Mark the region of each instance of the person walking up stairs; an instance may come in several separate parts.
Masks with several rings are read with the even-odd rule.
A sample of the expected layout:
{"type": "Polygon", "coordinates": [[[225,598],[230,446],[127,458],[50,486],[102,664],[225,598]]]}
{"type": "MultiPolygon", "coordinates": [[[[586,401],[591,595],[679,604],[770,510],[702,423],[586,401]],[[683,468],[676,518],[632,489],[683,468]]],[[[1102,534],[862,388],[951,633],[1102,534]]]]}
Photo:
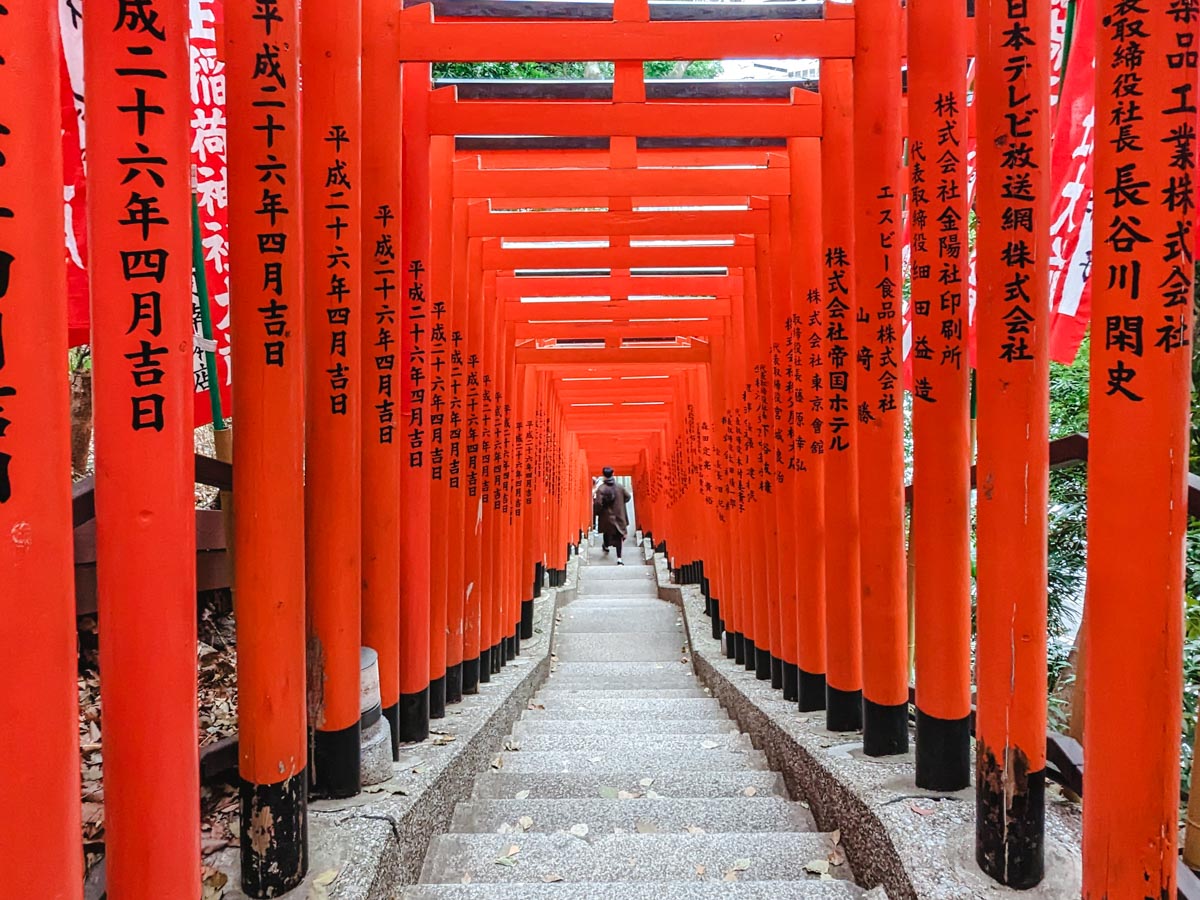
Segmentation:
{"type": "Polygon", "coordinates": [[[500,900],[518,898],[634,900],[638,898],[729,898],[733,900],[838,899],[860,897],[834,835],[819,833],[806,807],[789,799],[783,781],[694,676],[679,610],[658,598],[654,567],[632,558],[626,568],[604,566],[600,549],[587,547],[588,563],[581,566],[579,598],[563,607],[555,640],[556,666],[506,740],[495,766],[476,778],[471,798],[457,806],[449,833],[432,840],[418,884],[403,891],[405,900],[500,900]]]}

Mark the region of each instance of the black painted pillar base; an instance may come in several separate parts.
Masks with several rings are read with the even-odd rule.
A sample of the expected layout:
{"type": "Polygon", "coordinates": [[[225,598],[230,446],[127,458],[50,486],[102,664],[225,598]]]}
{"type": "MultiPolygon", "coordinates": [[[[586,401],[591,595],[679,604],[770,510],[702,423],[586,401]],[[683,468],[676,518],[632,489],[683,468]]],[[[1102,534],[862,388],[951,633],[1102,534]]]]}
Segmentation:
{"type": "Polygon", "coordinates": [[[408,694],[401,693],[398,703],[399,735],[402,743],[412,743],[424,741],[429,736],[429,692],[427,688],[419,692],[408,694]]]}
{"type": "Polygon", "coordinates": [[[479,680],[481,684],[490,682],[492,673],[491,654],[490,648],[481,650],[479,660],[479,672],[480,670],[479,680]]]}
{"type": "Polygon", "coordinates": [[[440,719],[446,716],[446,676],[445,674],[435,679],[431,679],[429,687],[429,710],[431,719],[440,719]]]}
{"type": "Polygon", "coordinates": [[[312,793],[314,797],[337,799],[355,796],[361,790],[361,722],[357,719],[351,726],[337,731],[313,730],[312,762],[309,768],[312,780],[312,793]]]}
{"type": "Polygon", "coordinates": [[[756,647],[756,662],[754,668],[756,679],[762,681],[770,680],[771,676],[772,657],[770,651],[765,649],[756,647]]]}
{"type": "Polygon", "coordinates": [[[723,631],[723,623],[720,617],[720,601],[716,598],[710,598],[710,602],[712,622],[711,621],[712,631],[712,636],[714,640],[719,640],[723,631]]]}
{"type": "Polygon", "coordinates": [[[1028,889],[1040,884],[1044,874],[1044,817],[1045,769],[1028,772],[1028,757],[1017,748],[1011,748],[1011,771],[1005,773],[993,752],[979,739],[976,751],[976,860],[985,873],[1000,883],[1016,889],[1028,889]]]}
{"type": "Polygon", "coordinates": [[[446,700],[447,704],[452,704],[461,702],[463,698],[463,678],[462,664],[460,663],[447,667],[445,680],[446,686],[446,700]]]}
{"type": "Polygon", "coordinates": [[[493,675],[500,674],[504,661],[502,657],[502,648],[500,642],[490,647],[489,656],[491,663],[491,671],[493,675]]]}
{"type": "Polygon", "coordinates": [[[770,677],[772,688],[780,691],[784,685],[784,664],[783,660],[771,654],[770,661],[770,677]]]}
{"type": "Polygon", "coordinates": [[[505,652],[506,660],[512,660],[516,658],[518,654],[517,645],[518,636],[514,634],[505,638],[505,652]]]}
{"type": "Polygon", "coordinates": [[[391,738],[393,757],[394,761],[399,759],[399,745],[400,741],[399,732],[399,702],[383,709],[382,714],[389,724],[389,731],[391,738]]]}
{"type": "Polygon", "coordinates": [[[909,751],[908,702],[894,705],[882,705],[863,698],[863,751],[866,756],[877,757],[903,754],[909,751]]]}
{"type": "Polygon", "coordinates": [[[757,655],[754,641],[745,636],[743,640],[745,657],[744,664],[747,671],[756,671],[757,663],[757,655]]]}
{"type": "Polygon", "coordinates": [[[826,729],[835,732],[844,732],[859,731],[862,727],[862,698],[861,691],[843,691],[826,684],[826,729]]]}
{"type": "Polygon", "coordinates": [[[465,660],[462,665],[462,688],[464,695],[471,694],[476,694],[479,692],[480,670],[480,661],[477,656],[475,659],[465,660]]]}
{"type": "Polygon", "coordinates": [[[308,865],[307,793],[308,771],[302,770],[284,781],[267,785],[254,784],[239,778],[240,814],[241,883],[243,893],[255,898],[274,898],[300,885],[304,880],[308,865]],[[265,819],[271,822],[265,847],[258,838],[262,832],[260,823],[265,819]]]}
{"type": "Polygon", "coordinates": [[[784,661],[782,677],[783,681],[782,685],[783,699],[790,702],[795,702],[798,697],[798,666],[784,661]]]}
{"type": "Polygon", "coordinates": [[[798,710],[802,712],[818,711],[826,709],[826,679],[824,673],[811,673],[798,668],[798,710]]]}
{"type": "Polygon", "coordinates": [[[745,658],[745,638],[743,633],[735,633],[733,643],[734,652],[733,657],[736,665],[743,665],[745,658]]]}
{"type": "Polygon", "coordinates": [[[521,611],[521,616],[519,636],[527,640],[532,639],[534,632],[534,603],[532,598],[522,602],[521,611]]]}
{"type": "Polygon", "coordinates": [[[538,561],[535,566],[533,589],[533,597],[537,598],[541,597],[545,572],[544,563],[538,561]]]}
{"type": "Polygon", "coordinates": [[[918,708],[916,714],[916,743],[915,778],[917,787],[931,791],[951,792],[968,788],[970,781],[970,716],[952,720],[935,717],[923,712],[918,708]]]}

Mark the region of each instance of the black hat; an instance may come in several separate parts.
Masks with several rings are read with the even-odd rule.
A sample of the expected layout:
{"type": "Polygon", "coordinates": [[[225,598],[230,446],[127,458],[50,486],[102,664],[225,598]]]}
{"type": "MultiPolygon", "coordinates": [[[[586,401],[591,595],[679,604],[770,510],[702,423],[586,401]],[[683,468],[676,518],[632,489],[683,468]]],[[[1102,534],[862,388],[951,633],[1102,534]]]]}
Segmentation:
{"type": "Polygon", "coordinates": [[[602,471],[603,477],[612,477],[614,473],[613,468],[609,466],[605,466],[602,471]]]}

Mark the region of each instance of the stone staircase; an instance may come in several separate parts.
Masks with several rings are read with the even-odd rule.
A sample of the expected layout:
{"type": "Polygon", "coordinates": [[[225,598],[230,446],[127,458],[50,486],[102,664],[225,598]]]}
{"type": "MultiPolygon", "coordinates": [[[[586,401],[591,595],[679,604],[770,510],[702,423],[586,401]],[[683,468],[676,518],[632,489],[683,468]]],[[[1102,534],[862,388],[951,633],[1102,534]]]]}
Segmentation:
{"type": "Polygon", "coordinates": [[[551,674],[487,771],[477,777],[471,799],[456,807],[450,832],[431,841],[419,884],[404,890],[406,900],[473,900],[477,898],[611,898],[770,900],[861,897],[833,835],[819,833],[805,806],[789,799],[782,780],[693,675],[679,610],[657,598],[654,567],[643,562],[640,546],[627,545],[623,568],[592,546],[580,570],[578,598],[561,609],[551,674]]]}

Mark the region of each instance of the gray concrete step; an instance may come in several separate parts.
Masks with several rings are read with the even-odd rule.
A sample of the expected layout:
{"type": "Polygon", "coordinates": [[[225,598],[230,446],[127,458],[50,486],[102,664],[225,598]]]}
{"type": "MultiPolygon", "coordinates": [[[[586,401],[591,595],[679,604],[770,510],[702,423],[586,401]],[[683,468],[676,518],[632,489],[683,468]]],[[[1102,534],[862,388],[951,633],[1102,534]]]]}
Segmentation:
{"type": "Polygon", "coordinates": [[[556,664],[551,677],[593,677],[642,679],[663,674],[678,676],[695,677],[690,663],[683,663],[678,660],[664,661],[625,661],[621,662],[585,661],[568,661],[560,659],[556,664]]]}
{"type": "MultiPolygon", "coordinates": [[[[433,839],[422,873],[422,883],[460,883],[466,874],[476,883],[541,883],[546,876],[557,876],[570,883],[651,882],[675,882],[697,880],[697,867],[702,865],[706,878],[719,879],[731,872],[738,881],[818,880],[816,876],[808,876],[803,866],[812,860],[826,860],[837,849],[825,834],[792,833],[587,835],[581,838],[573,834],[448,834],[433,839]],[[514,864],[497,864],[500,858],[510,858],[514,864]]],[[[849,878],[844,864],[830,871],[849,878]]]]}
{"type": "MultiPolygon", "coordinates": [[[[864,890],[847,881],[813,881],[727,882],[720,880],[698,880],[703,876],[695,875],[691,881],[650,885],[611,883],[605,885],[602,895],[605,900],[815,900],[853,900],[864,896],[864,890]]],[[[597,900],[596,885],[588,883],[571,884],[554,883],[503,885],[473,884],[420,885],[408,887],[400,896],[405,900],[526,900],[597,900]]]]}
{"type": "Polygon", "coordinates": [[[652,583],[656,583],[654,567],[628,559],[625,566],[606,566],[600,565],[581,568],[581,581],[648,581],[652,583]]]}
{"type": "Polygon", "coordinates": [[[556,637],[556,654],[561,661],[665,661],[681,659],[685,654],[682,637],[678,634],[628,632],[583,634],[559,633],[556,637]]]}
{"type": "Polygon", "coordinates": [[[569,734],[580,735],[695,735],[736,734],[740,732],[734,720],[690,719],[663,719],[639,721],[631,720],[550,720],[541,718],[536,721],[524,719],[513,724],[513,736],[569,734]]]}
{"type": "Polygon", "coordinates": [[[499,755],[504,769],[517,773],[534,772],[561,773],[603,771],[642,773],[663,772],[763,770],[769,768],[765,756],[759,751],[697,750],[684,756],[673,750],[662,750],[647,744],[599,751],[502,751],[499,755]]]}
{"type": "Polygon", "coordinates": [[[589,771],[566,774],[544,773],[520,773],[502,770],[483,773],[476,778],[472,796],[479,799],[514,799],[519,795],[537,799],[603,798],[616,795],[619,791],[634,793],[645,792],[640,781],[651,777],[653,789],[661,796],[675,798],[734,798],[752,796],[788,796],[782,777],[776,772],[754,770],[727,772],[704,771],[698,772],[616,772],[591,766],[589,771]]]}
{"type": "MultiPolygon", "coordinates": [[[[674,718],[683,717],[696,720],[730,721],[727,712],[714,700],[710,706],[708,701],[693,698],[674,701],[654,701],[658,706],[648,709],[634,708],[638,701],[612,701],[579,701],[588,704],[587,708],[574,707],[531,709],[523,713],[523,721],[532,722],[544,720],[595,720],[599,718],[605,721],[653,721],[659,718],[674,718]],[[596,707],[601,704],[608,704],[608,709],[596,707]]],[[[531,702],[535,705],[542,701],[535,700],[531,702]]]]}
{"type": "Polygon", "coordinates": [[[717,803],[707,799],[646,798],[646,791],[655,791],[652,784],[641,788],[641,796],[634,799],[510,800],[477,800],[460,803],[455,810],[450,831],[491,833],[517,831],[544,833],[567,831],[579,824],[587,824],[590,833],[689,833],[814,832],[818,830],[809,812],[797,803],[776,797],[728,799],[717,803]]]}
{"type": "Polygon", "coordinates": [[[550,676],[541,689],[554,688],[629,691],[664,688],[669,689],[698,689],[701,683],[691,674],[657,674],[640,677],[607,677],[600,675],[574,675],[555,671],[550,676]]]}
{"type": "Polygon", "coordinates": [[[558,625],[558,633],[617,633],[635,631],[642,633],[667,632],[678,635],[679,629],[676,613],[670,608],[638,610],[633,612],[618,608],[606,608],[598,606],[590,608],[586,607],[564,611],[558,625]]]}
{"type": "Polygon", "coordinates": [[[542,704],[546,711],[562,710],[591,711],[599,715],[606,715],[632,717],[653,716],[673,713],[686,718],[694,712],[702,712],[706,710],[721,709],[719,701],[710,697],[702,697],[658,700],[638,697],[574,698],[555,696],[544,698],[538,696],[532,702],[542,704]]]}
{"type": "Polygon", "coordinates": [[[620,752],[652,747],[681,754],[692,754],[712,750],[745,751],[753,749],[749,736],[735,732],[723,734],[676,735],[644,732],[635,734],[511,734],[504,744],[517,746],[520,752],[575,751],[595,754],[599,753],[620,752]]]}
{"type": "Polygon", "coordinates": [[[673,688],[651,687],[640,689],[617,688],[593,689],[571,686],[549,686],[541,689],[536,695],[539,701],[546,698],[587,699],[672,699],[687,698],[696,699],[711,698],[712,694],[698,687],[686,688],[673,688]]]}

